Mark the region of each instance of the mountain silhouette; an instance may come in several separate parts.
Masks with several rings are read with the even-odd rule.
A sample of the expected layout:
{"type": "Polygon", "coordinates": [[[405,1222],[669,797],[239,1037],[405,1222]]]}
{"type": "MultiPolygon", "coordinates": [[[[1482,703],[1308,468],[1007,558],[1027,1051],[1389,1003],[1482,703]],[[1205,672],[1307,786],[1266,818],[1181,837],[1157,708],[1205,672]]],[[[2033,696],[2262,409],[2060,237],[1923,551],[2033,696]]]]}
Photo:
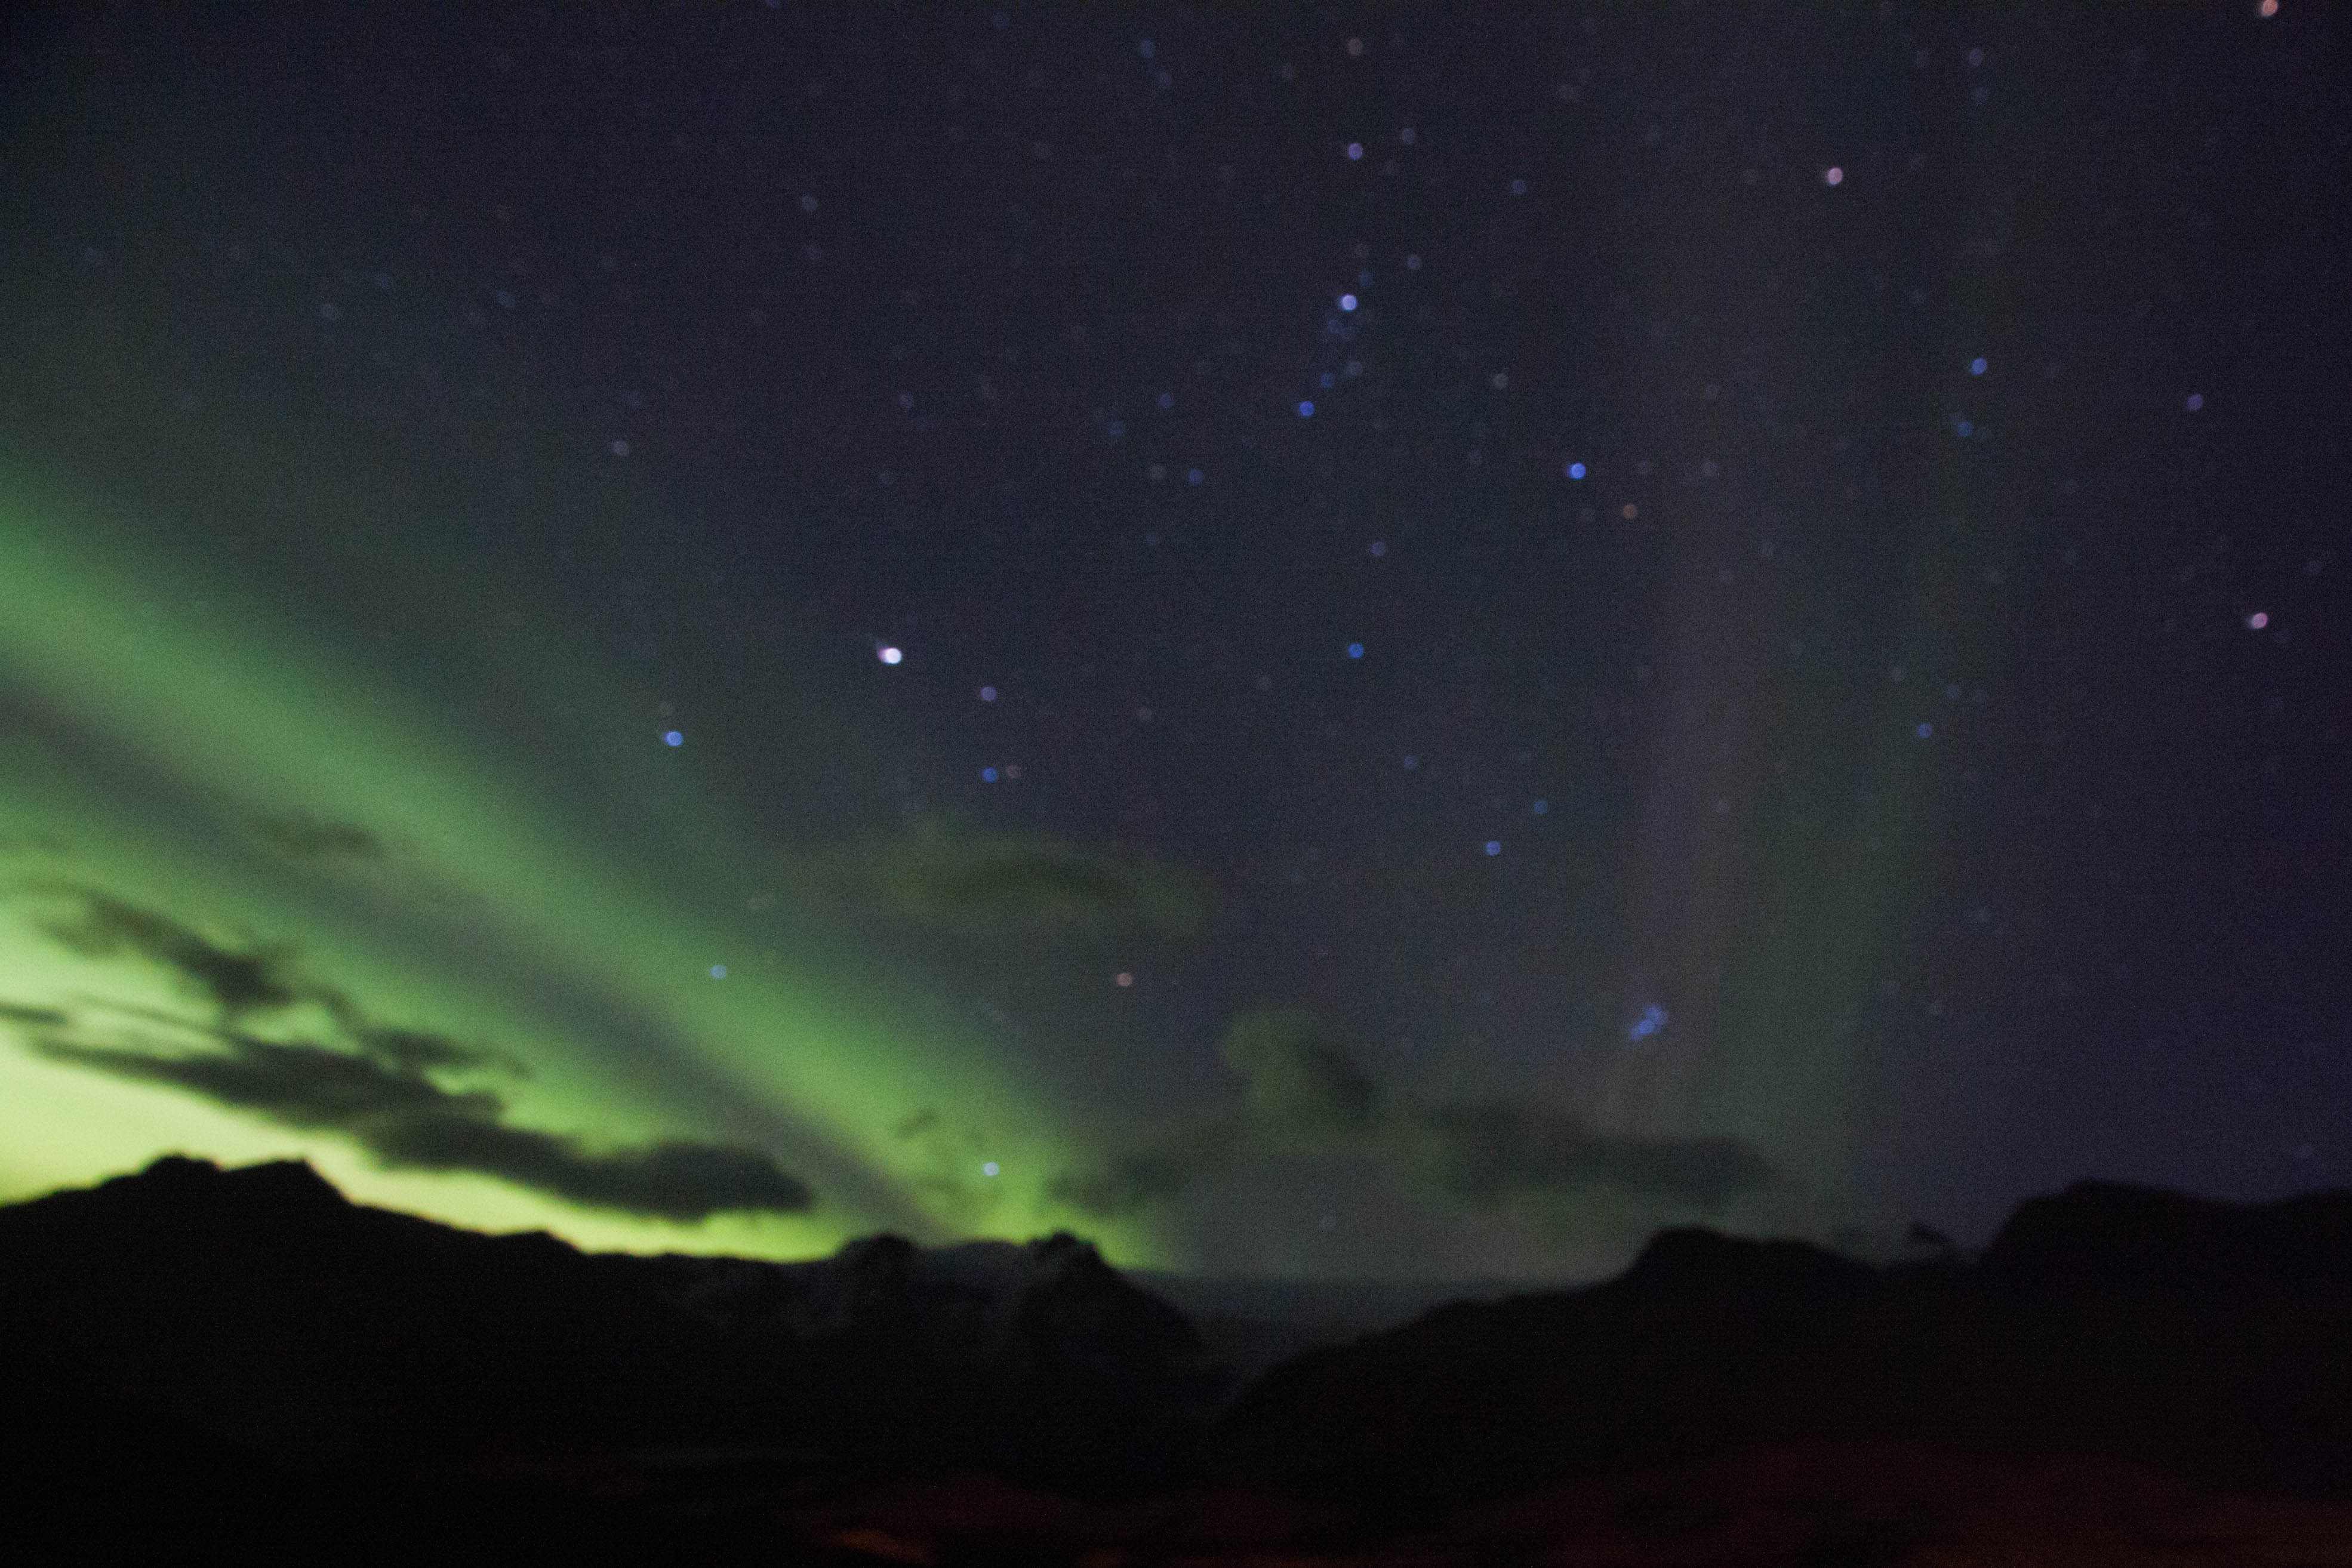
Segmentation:
{"type": "Polygon", "coordinates": [[[1757,1241],[1686,1229],[1658,1234],[1623,1276],[1583,1290],[1447,1306],[1396,1330],[1297,1358],[1247,1388],[1221,1421],[1213,1469],[1338,1505],[1412,1519],[1566,1476],[1706,1460],[1772,1442],[1901,1442],[2000,1458],[2098,1456],[2232,1490],[2352,1498],[2352,1199],[2340,1192],[2244,1207],[2112,1184],[2084,1184],[2022,1204],[1982,1256],[1874,1268],[1797,1241],[1757,1241]]]}
{"type": "Polygon", "coordinates": [[[1984,1278],[2022,1290],[2188,1292],[2224,1301],[2352,1296],[2352,1195],[2337,1192],[2309,1194],[2266,1205],[2244,1206],[2211,1202],[2162,1189],[2085,1181],[2056,1196],[2028,1199],[2016,1209],[1986,1251],[1979,1265],[1984,1278]]]}
{"type": "Polygon", "coordinates": [[[1444,1305],[1397,1328],[1291,1358],[1234,1393],[1183,1317],[1071,1236],[929,1249],[877,1235],[811,1262],[587,1254],[544,1234],[487,1236],[351,1202],[304,1164],[221,1167],[171,1156],[134,1175],[0,1209],[2,1538],[81,1561],[144,1560],[167,1546],[228,1542],[252,1554],[394,1561],[1235,1563],[1287,1552],[1328,1563],[1523,1561],[1567,1530],[1614,1562],[1898,1562],[1927,1542],[2002,1540],[1993,1562],[2046,1526],[2217,1540],[2302,1542],[2277,1561],[2342,1562],[2309,1542],[2352,1537],[2352,1194],[2242,1207],[2101,1183],[2025,1202],[1978,1259],[1942,1244],[1930,1259],[1874,1267],[1802,1242],[1664,1230],[1620,1277],[1585,1288],[1444,1305]],[[2304,1502],[2199,1501],[2210,1491],[2304,1502]]]}
{"type": "Polygon", "coordinates": [[[203,1161],[167,1156],[137,1175],[0,1209],[0,1328],[15,1346],[37,1346],[51,1380],[210,1436],[236,1453],[296,1468],[470,1463],[499,1454],[634,1454],[756,1450],[856,1471],[883,1461],[913,1471],[985,1460],[1009,1473],[1107,1479],[1129,1459],[1148,1460],[1152,1432],[1179,1429],[1217,1393],[1189,1324],[1071,1238],[927,1254],[894,1236],[854,1241],[831,1260],[793,1265],[685,1257],[589,1256],[543,1233],[490,1237],[350,1202],[304,1164],[280,1163],[225,1171],[203,1161]]]}

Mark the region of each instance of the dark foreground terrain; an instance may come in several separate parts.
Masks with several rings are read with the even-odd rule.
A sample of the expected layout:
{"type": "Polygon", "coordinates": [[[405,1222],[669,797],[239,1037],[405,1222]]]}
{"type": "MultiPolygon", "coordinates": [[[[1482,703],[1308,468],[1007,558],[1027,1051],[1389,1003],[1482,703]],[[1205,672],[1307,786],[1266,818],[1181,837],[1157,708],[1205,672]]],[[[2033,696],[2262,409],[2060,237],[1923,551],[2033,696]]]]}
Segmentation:
{"type": "Polygon", "coordinates": [[[487,1237],[352,1204],[299,1164],[233,1170],[170,1158],[138,1175],[0,1210],[0,1560],[89,1563],[230,1551],[256,1561],[987,1563],[2352,1563],[2352,1197],[2237,1208],[2143,1189],[2084,1185],[2022,1206],[1983,1256],[1875,1269],[1801,1244],[1664,1232],[1623,1277],[1587,1290],[1442,1308],[1396,1330],[1294,1358],[1236,1391],[1183,1318],[1070,1238],[928,1250],[877,1237],[817,1264],[589,1256],[543,1236],[487,1237]]]}

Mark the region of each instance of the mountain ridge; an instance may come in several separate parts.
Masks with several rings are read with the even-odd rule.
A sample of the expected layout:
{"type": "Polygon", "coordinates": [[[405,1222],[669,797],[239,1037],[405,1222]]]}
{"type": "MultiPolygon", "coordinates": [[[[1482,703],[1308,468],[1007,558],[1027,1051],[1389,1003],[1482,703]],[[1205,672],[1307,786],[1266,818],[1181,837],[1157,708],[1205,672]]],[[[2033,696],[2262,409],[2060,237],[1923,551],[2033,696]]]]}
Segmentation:
{"type": "Polygon", "coordinates": [[[1321,1501],[1407,1516],[1565,1474],[1602,1475],[1650,1464],[1696,1462],[1769,1441],[1906,1441],[1984,1455],[2099,1455],[2224,1488],[2311,1497],[2352,1496],[2352,1193],[2321,1192],[2266,1204],[2227,1204],[2117,1183],[2086,1182],[2021,1204],[1981,1254],[1870,1266],[1802,1241],[1759,1240],[1687,1228],[1659,1232],[1619,1277],[1579,1289],[1449,1304],[1398,1328],[1294,1358],[1246,1387],[1221,1418],[1213,1475],[1250,1477],[1321,1501]]]}
{"type": "MultiPolygon", "coordinates": [[[[1050,1517],[1108,1540],[1360,1543],[1497,1519],[1595,1503],[1797,1467],[1835,1490],[1892,1468],[1927,1487],[1998,1487],[1995,1476],[2123,1466],[2131,1496],[2165,1487],[2352,1500],[2352,1193],[2232,1206],[2125,1184],[2086,1183],[2022,1203],[1981,1253],[1870,1265],[1808,1242],[1664,1229],[1612,1280],[1442,1305],[1390,1328],[1288,1357],[1236,1387],[1181,1312],[1131,1283],[1074,1235],[927,1249],[886,1234],[804,1262],[585,1252],[541,1231],[488,1236],[353,1202],[299,1161],[236,1168],[171,1155],[137,1173],[0,1209],[0,1404],[16,1414],[5,1473],[58,1530],[165,1539],[194,1516],[286,1550],[361,1517],[418,1551],[501,1539],[499,1560],[640,1560],[674,1534],[825,1526],[835,1544],[783,1561],[889,1561],[887,1510],[915,1510],[939,1541],[1050,1517]]],[[[1763,1493],[1733,1505],[1710,1492],[1706,1510],[1779,1508],[1763,1493]]]]}

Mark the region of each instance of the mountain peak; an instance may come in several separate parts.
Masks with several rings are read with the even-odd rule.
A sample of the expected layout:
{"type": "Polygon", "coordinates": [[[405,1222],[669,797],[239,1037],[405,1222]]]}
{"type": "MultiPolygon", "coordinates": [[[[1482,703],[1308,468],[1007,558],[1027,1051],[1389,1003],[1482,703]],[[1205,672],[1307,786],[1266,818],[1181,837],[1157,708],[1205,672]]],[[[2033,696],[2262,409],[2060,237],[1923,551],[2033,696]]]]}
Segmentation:
{"type": "Polygon", "coordinates": [[[2264,1205],[2206,1200],[2165,1189],[2116,1183],[2086,1181],[2020,1203],[1985,1253],[1979,1272],[1990,1283],[2062,1289],[2150,1289],[2246,1294],[2352,1291],[2352,1192],[2320,1192],[2264,1205]]]}
{"type": "Polygon", "coordinates": [[[1658,1231],[1625,1273],[1603,1288],[1630,1292],[1698,1296],[1843,1293],[1869,1288],[1877,1275],[1869,1266],[1798,1239],[1752,1239],[1691,1226],[1658,1231]]]}
{"type": "Polygon", "coordinates": [[[137,1175],[100,1185],[101,1193],[122,1183],[123,1196],[177,1215],[194,1210],[229,1219],[242,1226],[281,1225],[347,1218],[353,1207],[346,1197],[306,1161],[290,1159],[226,1169],[210,1161],[180,1155],[160,1156],[137,1175]]]}
{"type": "Polygon", "coordinates": [[[5,1210],[18,1224],[97,1226],[125,1231],[259,1231],[315,1227],[346,1221],[356,1207],[304,1160],[281,1160],[226,1169],[212,1161],[178,1153],[159,1156],[138,1173],[110,1177],[91,1187],[61,1190],[5,1210]]]}

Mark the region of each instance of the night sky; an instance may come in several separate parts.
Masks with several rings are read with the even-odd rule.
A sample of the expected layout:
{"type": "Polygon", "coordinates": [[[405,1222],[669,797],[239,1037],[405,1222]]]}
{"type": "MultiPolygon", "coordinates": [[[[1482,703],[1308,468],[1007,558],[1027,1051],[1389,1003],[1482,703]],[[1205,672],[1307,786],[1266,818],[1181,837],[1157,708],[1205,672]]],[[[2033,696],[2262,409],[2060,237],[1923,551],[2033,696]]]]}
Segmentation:
{"type": "Polygon", "coordinates": [[[768,5],[64,9],[12,24],[0,110],[0,1197],[96,1179],[175,1149],[230,1161],[298,1154],[366,1201],[603,1246],[805,1256],[883,1228],[927,1240],[1077,1230],[1122,1264],[1272,1276],[1580,1278],[1619,1266],[1654,1227],[1693,1221],[1882,1249],[1916,1218],[1975,1243],[2019,1197],[2094,1175],[2249,1199],[2352,1182],[2352,20],[2313,0],[2147,5],[1131,8],[768,5]]]}

